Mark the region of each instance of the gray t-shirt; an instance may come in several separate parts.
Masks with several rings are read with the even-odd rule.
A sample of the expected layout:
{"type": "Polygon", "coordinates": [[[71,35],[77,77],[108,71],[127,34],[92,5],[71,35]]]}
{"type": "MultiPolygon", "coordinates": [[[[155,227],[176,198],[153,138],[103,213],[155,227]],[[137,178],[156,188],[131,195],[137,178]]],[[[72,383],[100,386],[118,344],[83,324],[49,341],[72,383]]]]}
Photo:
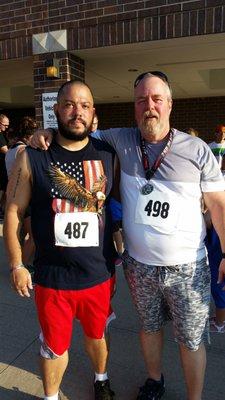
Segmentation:
{"type": "MultiPolygon", "coordinates": [[[[147,184],[143,167],[140,146],[140,133],[138,128],[117,128],[103,131],[97,131],[94,136],[106,141],[115,149],[120,160],[121,172],[120,188],[123,211],[123,226],[126,248],[131,256],[140,262],[151,265],[173,265],[196,261],[204,257],[206,253],[204,244],[205,232],[205,226],[201,210],[202,192],[225,191],[225,183],[216,160],[207,144],[200,139],[174,129],[174,137],[171,147],[150,182],[153,190],[150,194],[146,195],[141,194],[141,189],[147,184]]],[[[147,150],[151,166],[166,143],[149,144],[147,150]]]]}

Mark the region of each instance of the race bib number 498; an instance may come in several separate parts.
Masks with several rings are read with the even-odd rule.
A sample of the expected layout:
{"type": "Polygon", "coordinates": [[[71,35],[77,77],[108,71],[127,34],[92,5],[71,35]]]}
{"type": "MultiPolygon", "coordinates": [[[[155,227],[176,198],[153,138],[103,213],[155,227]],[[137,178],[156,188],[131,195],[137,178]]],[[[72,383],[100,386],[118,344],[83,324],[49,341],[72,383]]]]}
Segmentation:
{"type": "Polygon", "coordinates": [[[55,216],[55,222],[54,226],[55,236],[55,246],[72,247],[97,247],[99,244],[99,229],[98,218],[97,213],[87,212],[76,212],[74,213],[57,213],[55,216]]]}
{"type": "Polygon", "coordinates": [[[160,232],[167,234],[175,232],[177,228],[177,224],[179,216],[179,203],[176,195],[174,195],[168,192],[161,192],[155,189],[151,194],[145,195],[140,194],[138,198],[135,214],[135,222],[137,223],[151,226],[160,232]]]}

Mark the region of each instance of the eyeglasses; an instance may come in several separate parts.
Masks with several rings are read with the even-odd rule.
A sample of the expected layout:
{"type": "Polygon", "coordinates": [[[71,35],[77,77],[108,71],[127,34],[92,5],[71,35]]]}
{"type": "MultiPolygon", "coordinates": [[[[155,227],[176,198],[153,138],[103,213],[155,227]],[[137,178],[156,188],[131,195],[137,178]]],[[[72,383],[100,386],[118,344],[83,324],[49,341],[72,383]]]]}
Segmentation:
{"type": "Polygon", "coordinates": [[[142,81],[145,76],[151,75],[155,76],[159,78],[169,86],[169,82],[168,78],[163,72],[159,71],[149,71],[141,74],[137,77],[134,83],[134,88],[136,88],[141,81],[142,81]]]}
{"type": "Polygon", "coordinates": [[[10,127],[9,126],[9,124],[3,124],[0,120],[0,124],[6,128],[10,127]]]}

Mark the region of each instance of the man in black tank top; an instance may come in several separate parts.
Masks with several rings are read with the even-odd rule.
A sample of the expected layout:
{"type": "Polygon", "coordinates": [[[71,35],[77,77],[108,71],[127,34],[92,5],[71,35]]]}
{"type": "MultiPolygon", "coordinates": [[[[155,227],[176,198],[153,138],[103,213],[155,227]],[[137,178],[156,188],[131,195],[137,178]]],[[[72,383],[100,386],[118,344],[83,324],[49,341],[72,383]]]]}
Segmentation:
{"type": "Polygon", "coordinates": [[[58,400],[59,387],[68,362],[68,350],[71,338],[73,318],[79,319],[84,331],[86,348],[95,370],[95,400],[112,400],[115,393],[111,390],[106,370],[108,351],[105,333],[109,321],[115,317],[110,305],[115,280],[113,260],[115,253],[112,237],[111,219],[107,206],[108,199],[112,188],[114,152],[110,146],[89,136],[90,129],[94,114],[93,98],[89,87],[80,81],[71,81],[66,83],[59,89],[57,103],[54,108],[59,128],[54,140],[46,153],[28,147],[24,152],[19,155],[17,164],[13,170],[9,185],[7,210],[6,214],[4,232],[9,258],[13,286],[20,296],[29,298],[32,287],[30,274],[22,263],[19,239],[19,227],[25,210],[30,202],[32,211],[31,217],[33,234],[36,247],[35,266],[35,298],[41,330],[41,348],[40,352],[45,400],[58,400]]]}

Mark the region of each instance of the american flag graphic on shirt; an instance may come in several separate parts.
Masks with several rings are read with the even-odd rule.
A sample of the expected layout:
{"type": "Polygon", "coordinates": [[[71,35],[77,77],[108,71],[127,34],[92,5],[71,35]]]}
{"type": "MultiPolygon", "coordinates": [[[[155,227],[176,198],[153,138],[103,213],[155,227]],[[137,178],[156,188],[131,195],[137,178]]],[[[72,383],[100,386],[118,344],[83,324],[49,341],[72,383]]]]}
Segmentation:
{"type": "MultiPolygon", "coordinates": [[[[54,165],[63,172],[69,175],[77,181],[80,185],[84,186],[87,190],[91,191],[95,183],[104,175],[104,171],[103,166],[101,160],[87,160],[82,162],[74,163],[75,162],[67,163],[62,163],[58,162],[55,164],[51,163],[52,167],[54,165]]],[[[70,200],[65,198],[60,191],[60,189],[52,178],[52,188],[51,190],[53,199],[52,206],[55,213],[61,213],[72,212],[83,211],[84,208],[82,204],[78,205],[70,200]]],[[[105,194],[105,183],[101,191],[105,194]]]]}

